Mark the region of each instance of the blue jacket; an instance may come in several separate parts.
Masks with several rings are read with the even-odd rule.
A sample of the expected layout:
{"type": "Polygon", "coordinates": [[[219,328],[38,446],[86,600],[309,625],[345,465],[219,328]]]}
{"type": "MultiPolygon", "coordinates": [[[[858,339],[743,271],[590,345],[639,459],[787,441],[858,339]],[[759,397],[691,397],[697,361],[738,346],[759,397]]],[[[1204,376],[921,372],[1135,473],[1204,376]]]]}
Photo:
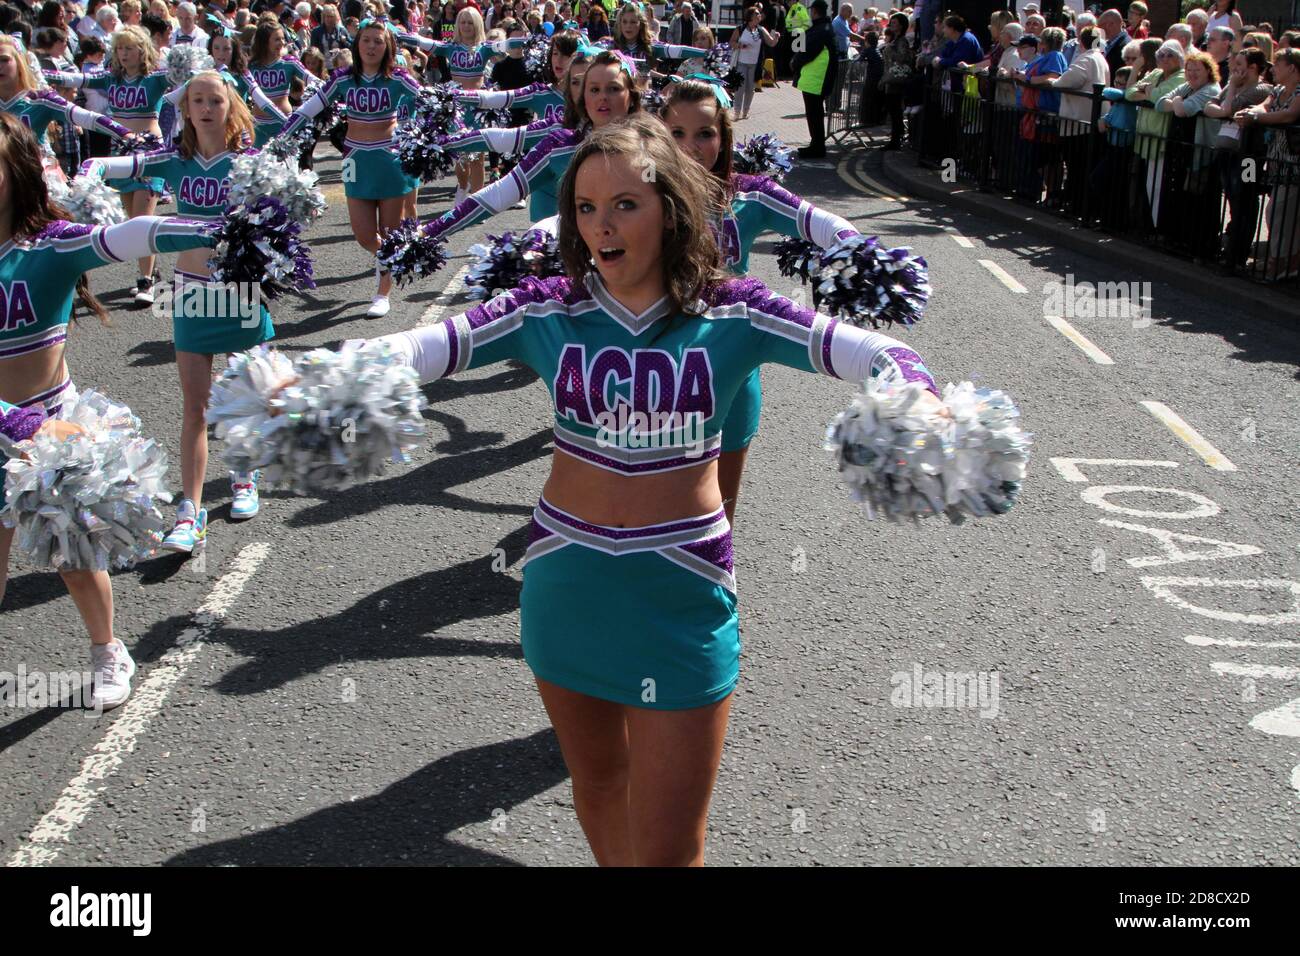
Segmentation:
{"type": "Polygon", "coordinates": [[[984,55],[979,40],[968,30],[959,39],[947,41],[941,50],[939,56],[940,67],[951,68],[956,66],[958,62],[976,63],[983,59],[984,55]]]}

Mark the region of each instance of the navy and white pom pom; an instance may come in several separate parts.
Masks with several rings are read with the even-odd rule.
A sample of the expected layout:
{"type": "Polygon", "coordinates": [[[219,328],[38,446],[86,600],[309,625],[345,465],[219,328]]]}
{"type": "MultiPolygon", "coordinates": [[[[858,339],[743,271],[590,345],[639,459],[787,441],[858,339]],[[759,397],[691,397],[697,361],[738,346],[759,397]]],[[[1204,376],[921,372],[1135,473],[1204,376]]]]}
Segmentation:
{"type": "Polygon", "coordinates": [[[532,82],[546,82],[545,71],[548,64],[550,49],[550,37],[543,33],[530,36],[526,41],[522,57],[524,66],[532,82]]]}
{"type": "Polygon", "coordinates": [[[51,200],[67,212],[69,221],[88,225],[103,226],[115,225],[126,221],[126,216],[119,193],[98,176],[78,176],[66,182],[52,177],[46,180],[51,200]]]}
{"type": "Polygon", "coordinates": [[[160,508],[172,499],[166,483],[167,455],[160,446],[140,433],[140,421],[125,407],[92,390],[65,401],[61,418],[80,427],[82,432],[63,439],[42,432],[8,450],[12,455],[0,475],[4,480],[4,501],[0,516],[6,526],[16,528],[14,547],[27,560],[39,567],[61,570],[104,570],[127,567],[157,550],[169,525],[160,508]]]}
{"type": "Polygon", "coordinates": [[[273,198],[285,207],[292,218],[308,226],[326,212],[327,204],[318,186],[319,179],[315,171],[298,169],[296,161],[287,162],[268,151],[250,151],[237,156],[231,161],[228,176],[230,187],[227,204],[251,206],[264,198],[273,198]]]}
{"type": "Polygon", "coordinates": [[[728,75],[732,70],[731,60],[734,52],[729,43],[720,43],[710,48],[703,60],[703,72],[710,74],[720,80],[725,81],[728,75]]]}
{"type": "Polygon", "coordinates": [[[475,118],[479,124],[479,128],[510,128],[516,125],[510,111],[506,109],[485,109],[476,111],[475,118]]]}
{"type": "Polygon", "coordinates": [[[442,268],[448,261],[446,241],[432,235],[426,227],[422,227],[417,218],[407,218],[382,237],[377,255],[381,269],[390,273],[394,281],[400,286],[427,277],[442,268]]]}
{"type": "Polygon", "coordinates": [[[296,168],[299,158],[304,150],[314,143],[319,134],[319,126],[312,124],[303,124],[290,133],[277,135],[265,143],[261,151],[281,162],[288,163],[296,168]]]}
{"type": "Polygon", "coordinates": [[[380,474],[387,460],[405,463],[424,435],[425,423],[420,413],[425,404],[416,372],[382,340],[336,352],[322,348],[308,352],[291,365],[286,358],[267,346],[229,357],[229,366],[213,387],[208,416],[224,446],[223,459],[232,470],[261,469],[267,481],[305,494],[339,487],[380,474]]]}
{"type": "Polygon", "coordinates": [[[214,59],[201,47],[190,44],[175,45],[169,50],[166,60],[167,81],[170,87],[175,88],[187,83],[197,72],[216,69],[214,59]]]}
{"type": "Polygon", "coordinates": [[[655,87],[650,83],[641,92],[641,109],[651,115],[661,115],[665,100],[660,89],[655,87]]]}
{"type": "Polygon", "coordinates": [[[151,132],[135,133],[131,139],[114,139],[111,146],[114,156],[126,156],[138,153],[145,153],[158,151],[166,148],[166,143],[159,135],[151,132]]]}
{"type": "Polygon", "coordinates": [[[782,181],[793,167],[793,151],[782,142],[774,133],[764,133],[751,137],[733,147],[733,167],[735,172],[743,174],[766,176],[778,182],[782,181]]]}
{"type": "Polygon", "coordinates": [[[564,271],[555,236],[541,229],[530,229],[522,233],[507,232],[500,235],[489,235],[486,242],[473,245],[468,250],[470,256],[478,259],[464,280],[473,298],[490,298],[502,292],[517,288],[525,277],[547,278],[564,275],[564,271]]]}
{"type": "Polygon", "coordinates": [[[402,122],[397,129],[397,154],[403,171],[427,184],[453,173],[457,159],[442,147],[443,135],[413,118],[402,122]]]}
{"type": "Polygon", "coordinates": [[[447,82],[421,88],[410,111],[409,121],[416,126],[424,128],[430,136],[448,136],[464,128],[461,116],[464,106],[459,97],[460,87],[456,84],[447,82]]]}
{"type": "Polygon", "coordinates": [[[930,293],[927,265],[923,257],[913,255],[908,247],[886,248],[874,237],[858,235],[844,238],[825,251],[805,240],[789,239],[778,242],[775,250],[782,275],[799,277],[811,286],[815,308],[858,326],[911,325],[921,318],[930,293]]]}
{"type": "Polygon", "coordinates": [[[223,218],[212,230],[217,242],[209,261],[211,276],[216,282],[236,284],[241,289],[258,283],[263,296],[273,300],[286,291],[315,288],[310,247],[299,238],[301,227],[281,202],[270,196],[264,196],[252,204],[229,205],[223,218]]]}
{"type": "Polygon", "coordinates": [[[871,519],[879,514],[892,521],[944,514],[955,524],[968,518],[1004,514],[1013,506],[1024,478],[1032,436],[1019,428],[1017,407],[1003,391],[976,388],[970,381],[944,387],[942,405],[921,383],[873,379],[827,429],[826,448],[836,453],[841,473],[854,499],[864,504],[871,519]]]}

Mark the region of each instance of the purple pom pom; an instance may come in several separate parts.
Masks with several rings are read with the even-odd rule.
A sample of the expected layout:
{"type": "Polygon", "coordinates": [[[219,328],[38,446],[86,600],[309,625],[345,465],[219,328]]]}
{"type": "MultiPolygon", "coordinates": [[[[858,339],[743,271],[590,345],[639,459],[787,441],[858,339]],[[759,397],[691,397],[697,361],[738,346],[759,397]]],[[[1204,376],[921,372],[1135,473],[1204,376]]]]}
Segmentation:
{"type": "Polygon", "coordinates": [[[433,236],[427,229],[420,226],[418,219],[408,218],[383,236],[377,255],[381,268],[391,273],[393,279],[399,287],[432,274],[447,264],[446,242],[433,236]]]}
{"type": "Polygon", "coordinates": [[[257,283],[266,299],[275,299],[285,291],[315,288],[310,247],[299,238],[302,226],[290,216],[286,206],[274,197],[264,196],[251,205],[237,205],[228,208],[223,218],[211,231],[217,241],[209,265],[214,281],[245,286],[257,283]]]}
{"type": "Polygon", "coordinates": [[[855,236],[842,240],[825,251],[807,241],[791,239],[778,243],[775,250],[780,271],[785,276],[797,276],[812,287],[815,308],[852,324],[876,326],[894,324],[911,325],[920,319],[930,294],[927,265],[923,257],[915,256],[905,247],[886,249],[876,237],[855,236]]]}

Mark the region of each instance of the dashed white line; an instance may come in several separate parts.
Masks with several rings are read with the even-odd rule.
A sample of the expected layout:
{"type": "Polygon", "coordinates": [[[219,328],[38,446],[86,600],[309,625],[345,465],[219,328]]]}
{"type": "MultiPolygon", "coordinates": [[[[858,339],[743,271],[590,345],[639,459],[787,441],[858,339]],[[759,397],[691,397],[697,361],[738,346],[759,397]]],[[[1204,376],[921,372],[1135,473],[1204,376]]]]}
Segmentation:
{"type": "Polygon", "coordinates": [[[1076,329],[1063,318],[1055,316],[1046,316],[1046,321],[1079,348],[1093,362],[1100,365],[1114,365],[1113,360],[1102,350],[1076,329]]]}
{"type": "Polygon", "coordinates": [[[1162,403],[1153,401],[1143,401],[1139,403],[1151,414],[1194,451],[1214,470],[1229,472],[1237,470],[1237,466],[1230,461],[1209,442],[1172,410],[1162,403]]]}
{"type": "Polygon", "coordinates": [[[30,834],[8,861],[8,866],[39,866],[53,863],[73,833],[87,818],[104,786],[102,782],[114,774],[152,721],[160,712],[171,690],[182,678],[201,652],[205,636],[225,615],[272,549],[269,543],[260,542],[246,545],[233,560],[231,569],[218,579],[209,595],[193,616],[193,623],[177,639],[176,646],[165,653],[114,718],[103,738],[83,761],[80,771],[65,788],[53,807],[37,823],[30,834]]]}
{"type": "Polygon", "coordinates": [[[1286,641],[1251,641],[1245,640],[1212,638],[1200,635],[1188,635],[1183,639],[1190,645],[1202,647],[1213,646],[1237,648],[1284,649],[1295,649],[1300,650],[1300,642],[1286,641]]]}
{"type": "Polygon", "coordinates": [[[1220,674],[1231,676],[1238,676],[1276,679],[1286,681],[1291,681],[1300,678],[1300,667],[1295,667],[1274,665],[1240,664],[1225,662],[1216,662],[1211,664],[1211,669],[1220,674]]]}
{"type": "Polygon", "coordinates": [[[1020,294],[1028,294],[1028,289],[1019,282],[997,263],[986,259],[976,260],[1013,293],[1020,294]]]}
{"type": "Polygon", "coordinates": [[[419,326],[429,326],[438,321],[449,306],[457,294],[456,290],[470,270],[471,266],[467,263],[455,273],[439,295],[425,310],[418,323],[419,326]]]}
{"type": "Polygon", "coordinates": [[[946,227],[946,231],[952,240],[962,248],[967,249],[972,249],[976,247],[970,239],[959,233],[952,227],[946,227]]]}

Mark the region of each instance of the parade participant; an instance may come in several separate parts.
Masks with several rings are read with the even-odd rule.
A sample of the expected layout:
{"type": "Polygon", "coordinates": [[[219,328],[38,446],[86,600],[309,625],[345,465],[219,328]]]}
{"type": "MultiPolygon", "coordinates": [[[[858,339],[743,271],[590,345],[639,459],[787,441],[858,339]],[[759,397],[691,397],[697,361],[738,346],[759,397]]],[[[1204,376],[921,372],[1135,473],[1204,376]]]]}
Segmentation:
{"type": "MultiPolygon", "coordinates": [[[[535,222],[555,215],[557,188],[577,147],[592,129],[597,129],[640,110],[640,95],[630,61],[614,51],[603,51],[587,62],[571,62],[566,83],[570,97],[565,107],[563,128],[554,128],[530,151],[507,176],[477,192],[425,227],[431,237],[445,237],[511,208],[520,200],[530,196],[529,216],[535,222]]],[[[448,149],[462,148],[464,142],[455,136],[448,139],[448,149]]]]}
{"type": "MultiPolygon", "coordinates": [[[[208,37],[207,48],[219,72],[230,75],[237,93],[250,110],[255,108],[281,126],[288,117],[280,111],[276,102],[263,91],[248,69],[248,62],[242,46],[227,33],[213,33],[208,37]]],[[[168,92],[163,99],[177,106],[186,93],[183,85],[168,92]]],[[[183,121],[178,116],[177,125],[178,131],[183,121]]]]}
{"type": "MultiPolygon", "coordinates": [[[[728,204],[717,232],[724,266],[736,275],[747,275],[750,250],[758,236],[767,231],[814,242],[825,249],[843,238],[860,234],[850,222],[793,195],[769,177],[738,174],[732,171],[733,132],[727,95],[718,81],[690,79],[668,85],[661,117],[678,145],[722,183],[728,204]]],[[[735,509],[748,449],[758,430],[762,401],[760,378],[757,368],[745,381],[722,427],[718,478],[729,521],[734,523],[735,509]]]]}
{"type": "MultiPolygon", "coordinates": [[[[424,52],[445,58],[451,74],[451,80],[467,92],[481,89],[489,58],[524,48],[526,40],[522,38],[487,41],[482,16],[476,8],[467,6],[461,9],[456,16],[454,39],[449,43],[439,42],[410,33],[398,33],[401,42],[415,45],[424,52]]],[[[484,181],[484,163],[481,156],[458,163],[456,170],[458,186],[454,201],[459,202],[471,192],[481,189],[484,181]]],[[[465,117],[467,123],[473,123],[473,108],[467,103],[465,117]]]]}
{"type": "Polygon", "coordinates": [[[292,111],[289,94],[292,81],[295,77],[301,80],[307,89],[314,89],[320,84],[296,57],[284,55],[286,44],[283,27],[273,17],[264,17],[257,23],[248,64],[249,71],[254,80],[274,103],[276,110],[272,112],[259,105],[253,111],[255,126],[255,146],[259,149],[282,129],[284,117],[292,111]]]}
{"type": "Polygon", "coordinates": [[[755,279],[725,279],[708,216],[720,200],[717,187],[675,144],[660,121],[646,117],[630,117],[596,130],[580,144],[561,186],[559,233],[567,278],[531,280],[462,316],[384,338],[427,382],[514,358],[532,367],[552,393],[555,445],[549,477],[534,515],[521,593],[521,643],[572,777],[575,809],[597,862],[603,865],[702,864],[708,807],[719,763],[740,653],[730,531],[716,476],[720,430],[735,396],[752,370],[768,362],[859,382],[881,374],[921,385],[920,402],[941,412],[933,381],[916,353],[895,339],[814,313],[771,292],[755,279]],[[647,447],[614,421],[619,411],[668,414],[667,443],[647,447]]]}
{"type": "MultiPolygon", "coordinates": [[[[4,294],[4,312],[0,326],[0,432],[12,442],[29,438],[40,428],[66,437],[58,422],[41,424],[58,416],[65,401],[75,394],[65,360],[65,345],[75,294],[104,322],[108,316],[90,292],[85,273],[91,269],[158,252],[184,251],[211,244],[200,223],[173,218],[141,217],[109,227],[67,223],[65,212],[51,201],[44,181],[39,148],[32,133],[14,116],[0,114],[0,289],[4,294]]],[[[112,585],[107,571],[67,570],[60,573],[89,633],[94,681],[92,707],[115,707],[127,699],[135,666],[124,644],[114,637],[112,585]]],[[[0,526],[0,601],[6,588],[9,554],[15,530],[0,526]]]]}
{"type": "MultiPolygon", "coordinates": [[[[177,260],[172,296],[173,331],[182,396],[181,465],[183,491],[174,526],[162,544],[166,550],[191,555],[205,548],[208,530],[208,510],[203,506],[202,493],[208,455],[206,415],[214,355],[248,349],[275,336],[270,314],[258,295],[247,304],[210,278],[207,251],[194,249],[182,253],[177,260]]],[[[87,161],[88,171],[111,176],[147,176],[163,178],[176,194],[179,213],[194,220],[213,221],[220,218],[227,204],[230,165],[252,135],[253,122],[239,95],[231,73],[206,71],[196,74],[186,85],[179,107],[185,122],[176,148],[120,158],[87,161]]],[[[232,496],[231,519],[243,521],[259,513],[257,473],[230,473],[232,496]]]]}
{"type": "MultiPolygon", "coordinates": [[[[0,110],[16,115],[32,131],[44,157],[46,153],[47,133],[50,122],[55,121],[104,132],[118,139],[130,137],[131,131],[103,114],[79,107],[51,90],[39,91],[36,77],[32,74],[20,42],[14,37],[0,34],[0,110]]],[[[57,161],[51,161],[47,156],[46,171],[60,179],[64,178],[57,161]]]]}
{"type": "MultiPolygon", "coordinates": [[[[159,108],[169,85],[166,70],[158,70],[158,53],[141,27],[127,26],[114,33],[108,69],[104,72],[93,74],[46,72],[46,78],[51,85],[105,91],[113,118],[135,133],[150,133],[160,136],[159,108]]],[[[108,183],[122,194],[123,207],[129,217],[152,215],[165,186],[157,177],[146,180],[112,180],[108,183]]],[[[148,305],[154,301],[154,284],[161,280],[154,269],[154,260],[151,255],[139,258],[135,302],[148,305]]]]}
{"type": "MultiPolygon", "coordinates": [[[[383,20],[367,19],[361,23],[352,45],[352,67],[335,71],[329,82],[302,103],[285,124],[284,135],[288,135],[335,103],[346,104],[348,152],[343,164],[343,179],[352,229],[357,242],[371,254],[378,250],[380,236],[401,222],[405,197],[418,187],[418,179],[403,173],[392,141],[399,114],[405,114],[419,92],[419,84],[405,71],[395,66],[396,50],[394,35],[383,20]]],[[[378,318],[388,314],[391,277],[376,266],[377,289],[366,318],[378,318]]]]}
{"type": "Polygon", "coordinates": [[[576,31],[564,30],[556,33],[551,38],[545,63],[542,69],[542,80],[518,89],[508,90],[465,90],[461,97],[465,102],[474,103],[480,110],[499,109],[528,109],[540,119],[555,123],[562,121],[564,102],[563,78],[572,60],[582,45],[582,39],[576,31]]]}
{"type": "Polygon", "coordinates": [[[635,61],[639,69],[652,77],[657,76],[656,68],[658,59],[681,60],[707,56],[709,50],[696,47],[660,43],[655,40],[645,13],[636,4],[626,3],[618,11],[615,29],[610,40],[612,49],[622,52],[635,61]]]}

